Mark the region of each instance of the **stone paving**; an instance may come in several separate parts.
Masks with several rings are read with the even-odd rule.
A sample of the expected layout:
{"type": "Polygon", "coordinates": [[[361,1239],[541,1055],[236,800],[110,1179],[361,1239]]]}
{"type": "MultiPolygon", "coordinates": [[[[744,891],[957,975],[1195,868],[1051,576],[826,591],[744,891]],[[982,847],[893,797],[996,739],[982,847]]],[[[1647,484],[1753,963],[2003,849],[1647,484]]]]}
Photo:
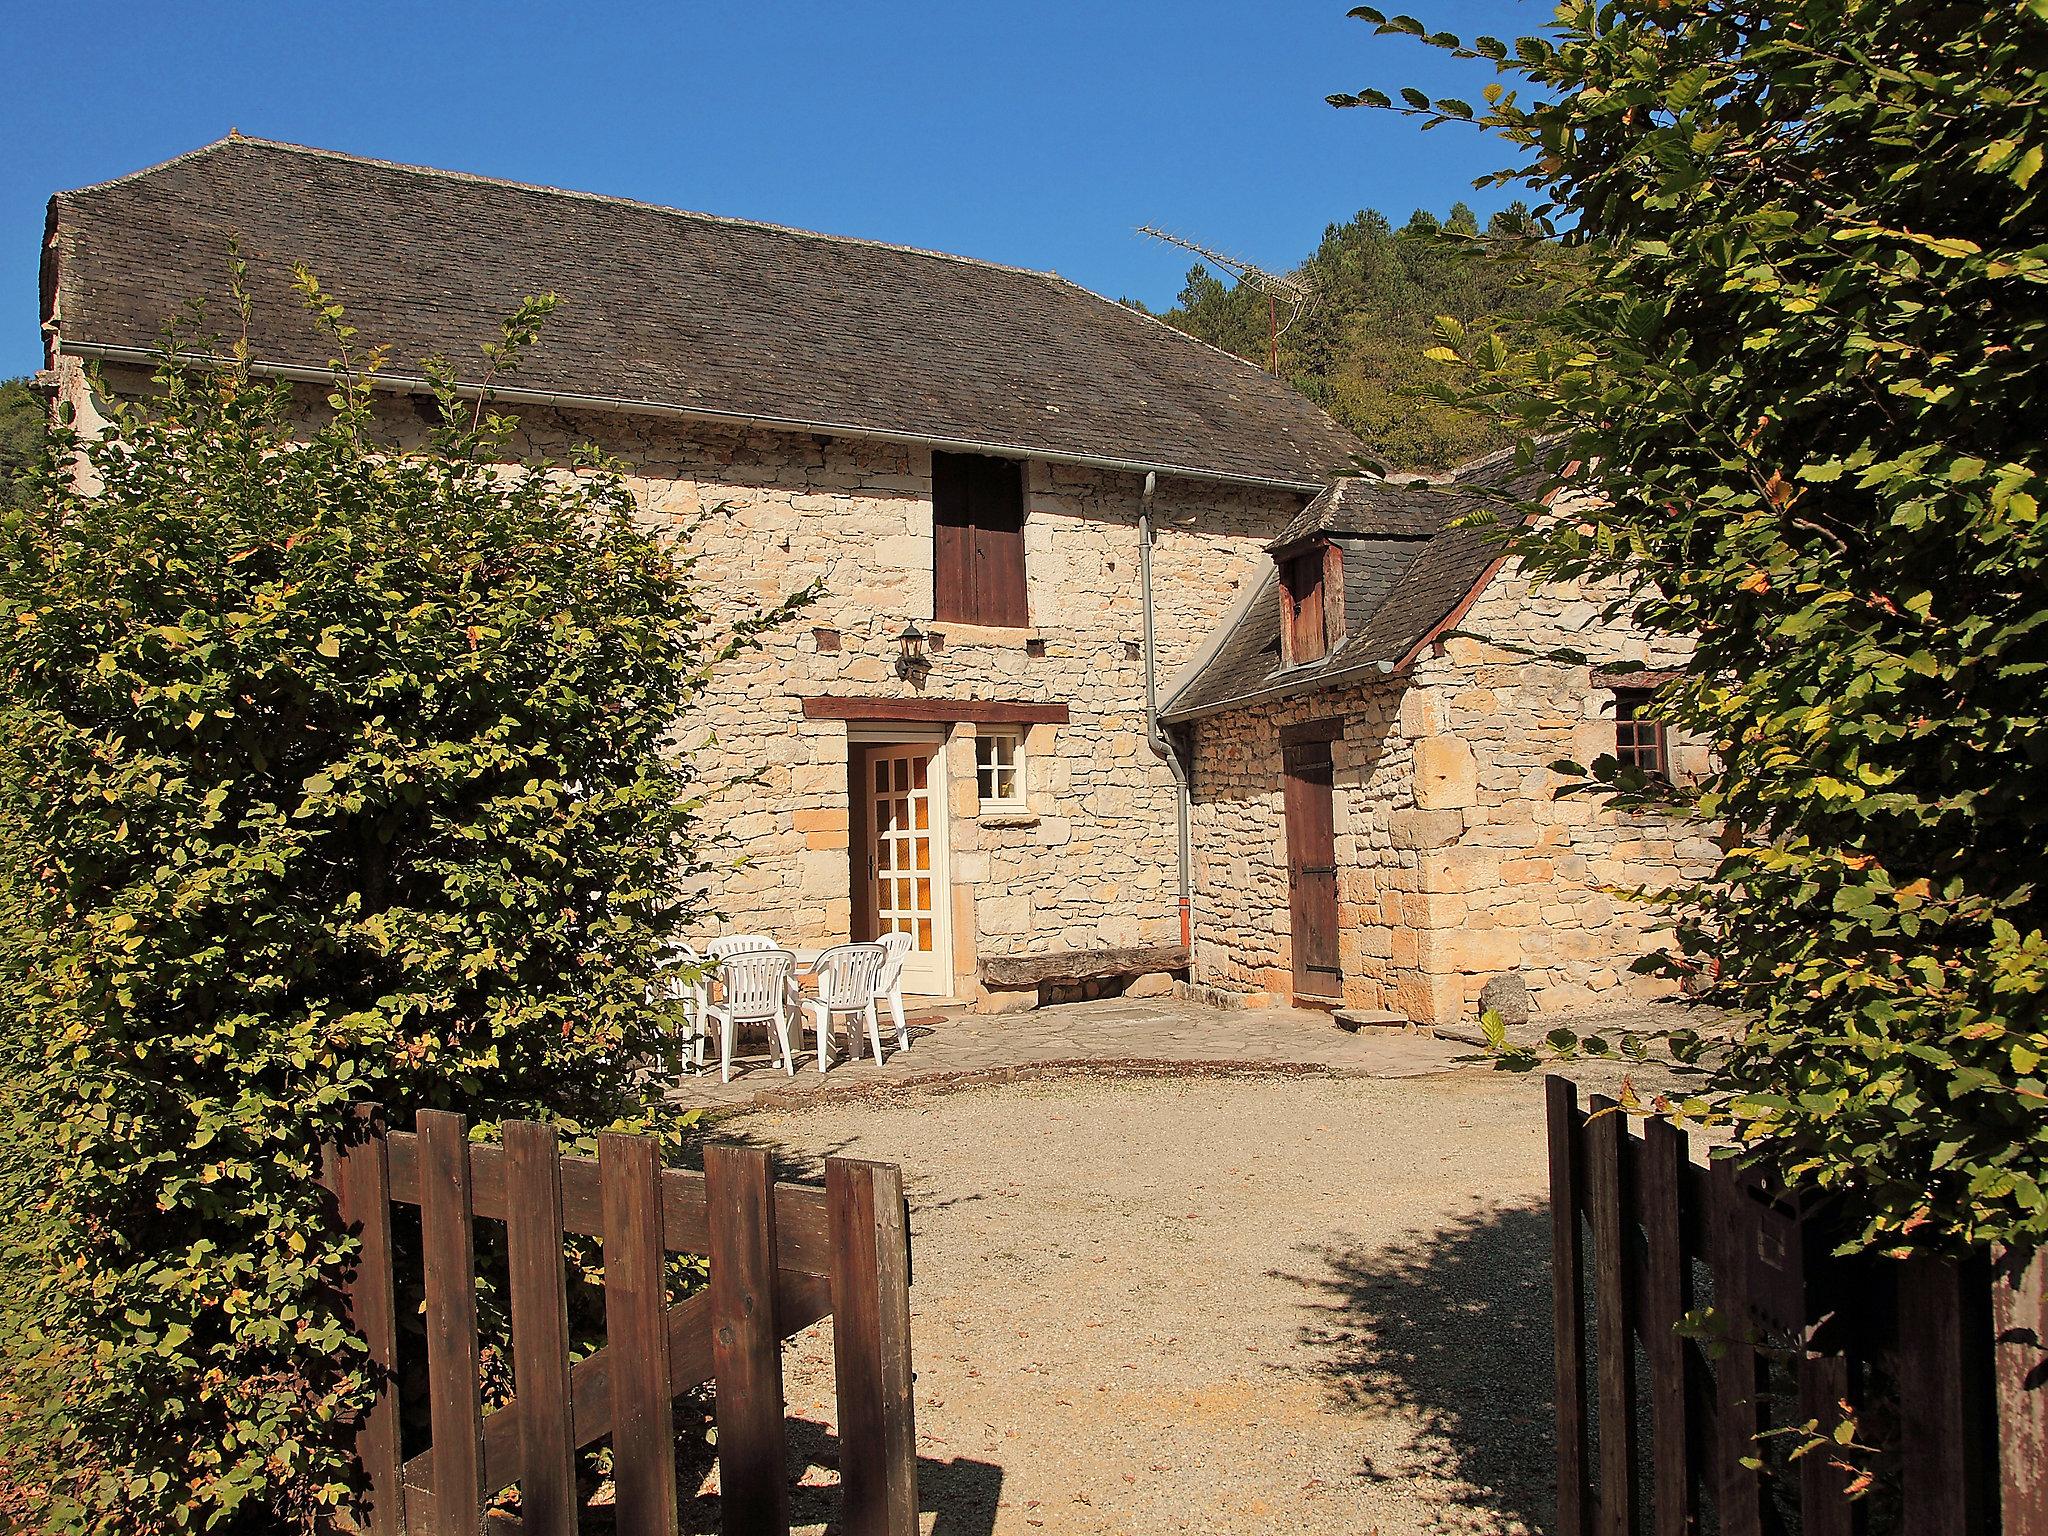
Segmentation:
{"type": "Polygon", "coordinates": [[[1043,1073],[1122,1075],[1145,1073],[1200,1075],[1208,1073],[1412,1077],[1450,1071],[1471,1045],[1399,1027],[1345,1031],[1327,1013],[1289,1009],[1224,1010],[1165,996],[1154,1000],[1106,999],[989,1016],[948,1010],[913,1016],[911,1049],[899,1053],[884,1022],[885,1061],[835,1059],[829,1072],[818,1074],[815,1057],[799,1052],[793,1079],[760,1051],[759,1039],[744,1043],[730,1084],[721,1084],[716,1067],[677,1079],[668,1092],[672,1102],[722,1110],[832,1095],[1001,1080],[1043,1073]]]}

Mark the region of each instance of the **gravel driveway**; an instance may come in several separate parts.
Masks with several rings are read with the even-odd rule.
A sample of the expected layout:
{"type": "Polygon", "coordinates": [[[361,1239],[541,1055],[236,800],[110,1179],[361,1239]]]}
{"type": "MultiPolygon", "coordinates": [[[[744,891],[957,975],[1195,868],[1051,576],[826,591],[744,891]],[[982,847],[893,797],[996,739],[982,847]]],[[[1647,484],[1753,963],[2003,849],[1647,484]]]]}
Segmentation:
{"type": "MultiPolygon", "coordinates": [[[[913,1340],[925,1529],[939,1536],[1048,1532],[1330,1533],[1335,1536],[1541,1531],[1550,1504],[1548,1247],[1541,1084],[1472,1068],[1430,1079],[1253,1078],[1054,1082],[754,1111],[719,1128],[778,1149],[789,1172],[814,1175],[827,1152],[900,1161],[912,1201],[915,1267],[913,1340]]],[[[787,1389],[796,1445],[824,1464],[832,1458],[829,1323],[792,1341],[787,1389]]],[[[795,1512],[821,1530],[831,1473],[816,1465],[795,1512]]]]}

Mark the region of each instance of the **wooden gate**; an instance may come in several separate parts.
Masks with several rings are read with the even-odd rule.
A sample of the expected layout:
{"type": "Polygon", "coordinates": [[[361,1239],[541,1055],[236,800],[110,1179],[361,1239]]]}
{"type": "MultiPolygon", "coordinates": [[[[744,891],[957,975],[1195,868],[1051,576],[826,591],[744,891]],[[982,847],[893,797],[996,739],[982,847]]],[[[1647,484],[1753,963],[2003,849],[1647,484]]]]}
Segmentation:
{"type": "Polygon", "coordinates": [[[1733,1536],[2048,1536],[2048,1259],[2008,1254],[1978,1262],[1835,1255],[1833,1231],[1774,1196],[1730,1161],[1694,1162],[1684,1133],[1656,1118],[1636,1137],[1613,1101],[1596,1095],[1581,1112],[1573,1084],[1555,1075],[1547,1081],[1556,1355],[1557,1522],[1559,1536],[1682,1536],[1701,1531],[1733,1536]],[[1820,1447],[1793,1458],[1791,1451],[1842,1424],[1844,1399],[1857,1411],[1856,1437],[1876,1453],[1820,1447]],[[1852,1499],[1847,1463],[1878,1474],[1866,1498],[1852,1499]],[[1684,1322],[1711,1305],[1716,1319],[1704,1330],[1684,1322]]]}
{"type": "Polygon", "coordinates": [[[358,1108],[359,1135],[326,1150],[321,1177],[363,1247],[347,1296],[354,1326],[365,1336],[382,1388],[357,1437],[370,1495],[363,1527],[374,1536],[477,1536],[488,1500],[517,1483],[523,1519],[489,1527],[534,1536],[573,1536],[578,1524],[573,1452],[609,1434],[613,1442],[616,1530],[636,1536],[672,1536],[678,1524],[672,1399],[714,1380],[724,1530],[731,1536],[787,1536],[790,1513],[779,1342],[819,1319],[833,1315],[841,1465],[841,1531],[850,1536],[916,1536],[917,1498],[908,1311],[909,1241],[899,1170],[892,1165],[828,1158],[825,1190],[773,1182],[764,1151],[708,1145],[703,1175],[662,1167],[657,1142],[637,1135],[602,1135],[597,1160],[561,1156],[552,1127],[508,1122],[502,1147],[471,1145],[464,1116],[422,1110],[416,1134],[386,1130],[374,1105],[358,1108]],[[408,1458],[401,1453],[392,1205],[420,1209],[431,1445],[408,1458]],[[474,1222],[504,1223],[515,1396],[486,1416],[480,1399],[474,1222]],[[602,1239],[606,1346],[571,1365],[563,1234],[602,1239]],[[709,1288],[668,1305],[664,1261],[677,1251],[709,1256],[709,1288]]]}
{"type": "Polygon", "coordinates": [[[1341,722],[1321,722],[1283,737],[1283,804],[1287,843],[1294,992],[1298,998],[1341,1002],[1344,987],[1339,945],[1338,872],[1334,828],[1334,801],[1331,726],[1341,731],[1341,722]]]}

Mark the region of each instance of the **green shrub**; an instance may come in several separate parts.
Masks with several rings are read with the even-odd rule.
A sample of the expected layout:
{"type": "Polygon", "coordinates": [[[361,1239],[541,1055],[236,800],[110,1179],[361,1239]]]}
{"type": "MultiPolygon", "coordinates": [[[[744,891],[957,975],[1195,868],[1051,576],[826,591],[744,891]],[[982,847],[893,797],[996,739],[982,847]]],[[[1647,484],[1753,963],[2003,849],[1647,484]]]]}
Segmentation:
{"type": "Polygon", "coordinates": [[[1540,572],[1640,582],[1624,610],[1650,630],[1698,639],[1696,675],[1668,692],[1668,717],[1711,740],[1719,757],[1697,809],[1730,825],[1732,844],[1710,881],[1672,894],[1681,921],[1669,963],[1706,967],[1755,1020],[1702,1097],[1797,1184],[1835,1197],[1856,1240],[1886,1248],[2048,1238],[2047,894],[2040,882],[2048,811],[2048,547],[2041,423],[2048,406],[2048,175],[2048,0],[1901,7],[1881,0],[1768,0],[1742,7],[1567,2],[1544,37],[1471,43],[1360,7],[1381,33],[1409,33],[1498,73],[1480,103],[1369,91],[1332,100],[1412,111],[1433,124],[1477,121],[1525,156],[1498,180],[1526,183],[1597,260],[1587,282],[1553,318],[1566,343],[1525,353],[1450,326],[1444,353],[1470,365],[1473,391],[1531,434],[1561,483],[1599,493],[1600,503],[1538,527],[1520,546],[1540,572]]]}
{"type": "MultiPolygon", "coordinates": [[[[9,695],[0,743],[0,803],[31,890],[10,960],[26,980],[35,1059],[16,1085],[17,1107],[46,1139],[48,1185],[34,1303],[40,1337],[91,1357],[56,1388],[46,1428],[74,1471],[50,1507],[53,1525],[102,1531],[322,1529],[351,1486],[342,1443],[365,1394],[360,1348],[337,1316],[333,1288],[354,1244],[326,1228],[312,1177],[316,1145],[356,1100],[464,1111],[480,1124],[523,1115],[587,1132],[637,1113],[628,1071],[657,1041],[645,986],[695,860],[698,785],[671,736],[717,661],[778,613],[714,642],[683,556],[635,526],[629,486],[594,456],[569,469],[507,463],[511,421],[459,398],[443,368],[440,424],[420,452],[380,447],[371,428],[371,363],[338,372],[312,424],[284,386],[167,360],[147,404],[114,405],[117,431],[90,442],[60,431],[25,511],[6,518],[0,582],[0,665],[9,695]]],[[[553,301],[532,301],[490,350],[493,372],[509,371],[553,301]]],[[[354,340],[338,309],[302,280],[344,360],[354,340]]]]}

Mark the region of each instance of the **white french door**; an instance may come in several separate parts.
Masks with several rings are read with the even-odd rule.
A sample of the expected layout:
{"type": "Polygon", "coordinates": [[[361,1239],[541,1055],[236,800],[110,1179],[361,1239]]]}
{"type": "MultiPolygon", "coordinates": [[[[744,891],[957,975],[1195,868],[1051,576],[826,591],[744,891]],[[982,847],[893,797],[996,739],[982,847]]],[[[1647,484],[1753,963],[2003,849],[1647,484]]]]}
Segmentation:
{"type": "Polygon", "coordinates": [[[904,991],[947,997],[952,990],[948,884],[945,871],[944,798],[937,744],[912,743],[870,748],[867,774],[870,894],[877,934],[905,933],[915,945],[903,968],[904,991]]]}

